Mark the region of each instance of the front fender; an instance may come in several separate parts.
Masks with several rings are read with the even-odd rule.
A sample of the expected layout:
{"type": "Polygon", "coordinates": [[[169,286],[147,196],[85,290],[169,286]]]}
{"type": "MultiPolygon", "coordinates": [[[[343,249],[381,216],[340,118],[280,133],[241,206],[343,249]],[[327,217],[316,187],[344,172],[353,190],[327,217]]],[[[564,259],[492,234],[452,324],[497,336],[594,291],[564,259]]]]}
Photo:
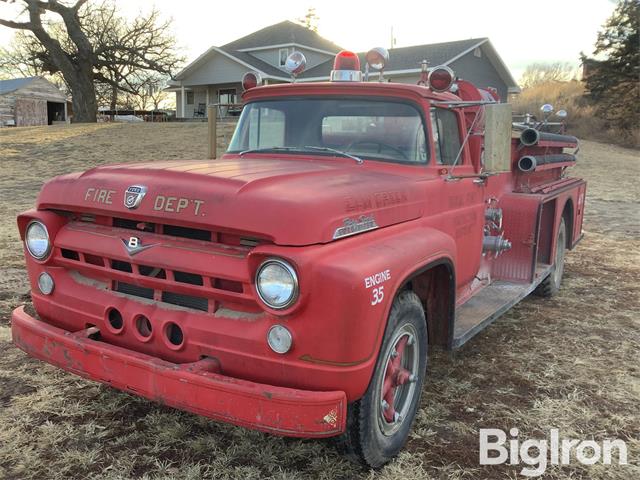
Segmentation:
{"type": "Polygon", "coordinates": [[[360,398],[367,387],[375,364],[391,306],[398,291],[412,274],[425,266],[443,259],[455,265],[455,245],[452,238],[435,229],[422,226],[417,221],[402,224],[337,241],[327,245],[302,248],[277,247],[277,254],[271,246],[269,254],[281,255],[295,263],[300,279],[300,299],[298,309],[292,311],[288,321],[296,333],[296,355],[298,360],[316,365],[335,367],[337,372],[351,372],[346,389],[349,400],[360,398]]]}

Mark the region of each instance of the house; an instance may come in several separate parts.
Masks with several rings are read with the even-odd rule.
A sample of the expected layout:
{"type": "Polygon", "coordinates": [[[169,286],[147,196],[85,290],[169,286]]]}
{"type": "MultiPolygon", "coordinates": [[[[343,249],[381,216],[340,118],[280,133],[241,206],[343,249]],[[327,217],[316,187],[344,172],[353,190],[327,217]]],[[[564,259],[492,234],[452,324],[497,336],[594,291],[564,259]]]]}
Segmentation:
{"type": "MultiPolygon", "coordinates": [[[[295,50],[301,51],[307,59],[306,70],[297,78],[297,82],[328,81],[335,54],[344,49],[314,32],[289,20],[265,28],[220,47],[211,47],[177,74],[168,90],[176,92],[177,117],[186,118],[197,116],[206,116],[206,105],[216,103],[231,106],[240,101],[242,76],[248,71],[257,71],[265,84],[292,82],[291,78],[284,68],[285,61],[288,55],[295,50]]],[[[421,61],[427,60],[430,66],[446,65],[452,68],[458,77],[471,81],[482,87],[495,87],[501,98],[506,100],[509,93],[518,93],[520,89],[488,38],[478,38],[458,41],[389,49],[390,59],[384,73],[385,81],[416,84],[420,76],[421,61]]],[[[364,64],[364,53],[360,53],[361,63],[364,64]]]]}
{"type": "Polygon", "coordinates": [[[65,121],[67,117],[67,96],[55,85],[40,76],[4,80],[0,80],[0,126],[27,126],[50,125],[55,121],[65,121]]]}

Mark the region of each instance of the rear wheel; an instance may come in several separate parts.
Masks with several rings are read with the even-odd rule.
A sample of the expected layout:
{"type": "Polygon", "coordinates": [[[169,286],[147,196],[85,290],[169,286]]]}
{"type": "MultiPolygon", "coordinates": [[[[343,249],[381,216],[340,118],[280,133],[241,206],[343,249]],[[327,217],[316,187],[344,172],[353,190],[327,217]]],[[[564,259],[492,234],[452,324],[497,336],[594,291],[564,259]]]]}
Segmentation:
{"type": "Polygon", "coordinates": [[[425,376],[428,343],[425,317],[421,302],[415,293],[405,290],[396,299],[392,307],[385,335],[372,379],[364,396],[349,406],[346,433],[338,440],[341,447],[367,465],[374,468],[380,467],[396,456],[405,444],[418,408],[425,376]]]}
{"type": "Polygon", "coordinates": [[[549,275],[539,285],[536,290],[536,294],[543,297],[551,297],[560,289],[561,281],[563,276],[566,244],[566,227],[564,217],[560,223],[558,230],[556,241],[556,249],[553,268],[549,275]]]}

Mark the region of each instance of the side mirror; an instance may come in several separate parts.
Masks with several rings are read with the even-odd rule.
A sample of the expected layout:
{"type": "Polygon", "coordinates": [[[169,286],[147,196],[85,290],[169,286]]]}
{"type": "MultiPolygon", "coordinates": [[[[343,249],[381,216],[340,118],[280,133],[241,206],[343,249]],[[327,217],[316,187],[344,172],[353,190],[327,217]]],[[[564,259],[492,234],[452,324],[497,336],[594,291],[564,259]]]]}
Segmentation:
{"type": "Polygon", "coordinates": [[[559,118],[561,119],[565,119],[568,115],[568,114],[566,110],[558,110],[555,115],[559,118]]]}

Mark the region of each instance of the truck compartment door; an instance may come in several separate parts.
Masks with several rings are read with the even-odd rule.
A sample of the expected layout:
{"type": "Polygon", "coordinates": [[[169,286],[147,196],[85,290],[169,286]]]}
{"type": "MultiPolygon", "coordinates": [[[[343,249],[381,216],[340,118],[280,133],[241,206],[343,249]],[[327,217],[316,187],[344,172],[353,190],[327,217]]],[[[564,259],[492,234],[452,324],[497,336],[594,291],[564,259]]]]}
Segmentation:
{"type": "Polygon", "coordinates": [[[503,219],[504,237],[512,241],[512,248],[498,256],[494,261],[492,274],[495,280],[507,280],[517,282],[532,282],[534,278],[538,245],[538,232],[542,211],[540,199],[537,195],[510,193],[501,197],[499,205],[503,212],[503,219]]]}

